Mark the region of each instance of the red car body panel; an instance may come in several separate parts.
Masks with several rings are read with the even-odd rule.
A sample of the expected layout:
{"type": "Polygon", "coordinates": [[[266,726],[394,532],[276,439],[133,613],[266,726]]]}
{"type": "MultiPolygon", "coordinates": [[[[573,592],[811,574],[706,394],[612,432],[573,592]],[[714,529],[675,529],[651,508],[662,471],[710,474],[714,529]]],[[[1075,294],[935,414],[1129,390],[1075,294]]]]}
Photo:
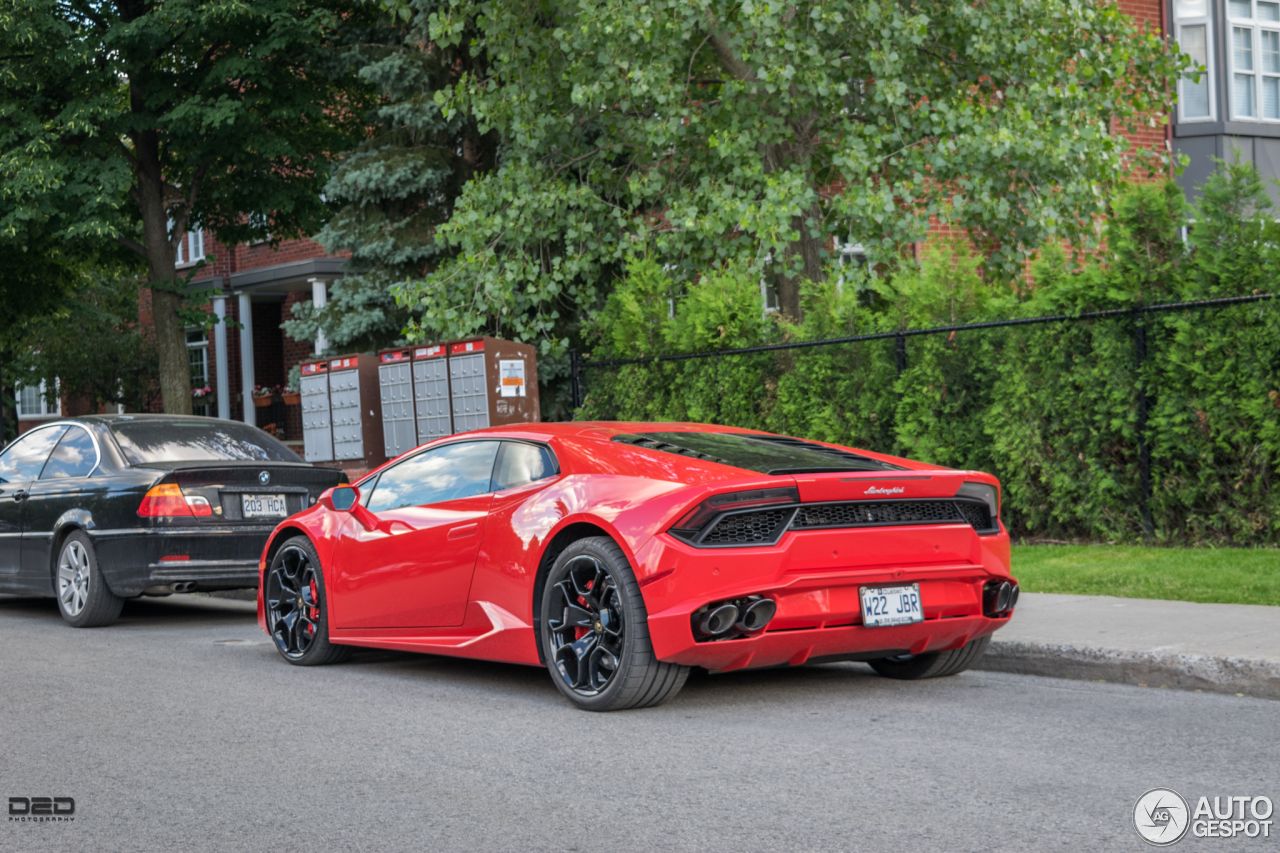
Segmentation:
{"type": "MultiPolygon", "coordinates": [[[[285,539],[302,532],[313,541],[325,576],[331,641],[335,643],[463,656],[538,665],[534,589],[547,547],[562,530],[589,523],[621,545],[641,586],[655,653],[662,660],[720,670],[790,663],[829,657],[866,657],[953,649],[1002,626],[1009,619],[983,617],[982,586],[992,580],[1010,580],[1008,532],[979,535],[968,523],[790,531],[772,546],[697,548],[667,532],[683,515],[711,494],[795,485],[803,502],[952,497],[964,482],[1000,485],[987,473],[946,469],[860,450],[857,454],[900,466],[901,470],[783,475],[759,474],[724,464],[611,441],[618,434],[654,432],[754,432],[726,427],[688,424],[573,423],[500,427],[447,437],[424,447],[481,438],[511,438],[547,444],[558,458],[560,476],[488,495],[377,514],[370,530],[352,515],[319,504],[280,523],[267,545],[259,568],[264,574],[274,551],[285,539]],[[739,639],[698,642],[692,633],[691,614],[709,602],[760,594],[775,599],[778,613],[763,632],[739,639]],[[863,626],[859,586],[919,582],[925,621],[896,627],[863,626]]],[[[258,623],[267,630],[261,591],[258,623]]]]}

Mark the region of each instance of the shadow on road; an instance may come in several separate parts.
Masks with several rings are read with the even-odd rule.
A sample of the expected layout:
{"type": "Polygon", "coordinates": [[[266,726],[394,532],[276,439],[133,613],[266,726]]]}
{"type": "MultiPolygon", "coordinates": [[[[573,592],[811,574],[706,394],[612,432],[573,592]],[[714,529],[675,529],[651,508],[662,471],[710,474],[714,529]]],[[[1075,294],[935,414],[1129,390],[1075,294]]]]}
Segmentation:
{"type": "MultiPolygon", "coordinates": [[[[118,621],[104,630],[117,626],[160,628],[199,624],[205,626],[217,624],[254,624],[256,617],[256,606],[251,602],[233,601],[181,594],[162,598],[149,598],[127,599],[118,621]]],[[[0,615],[61,622],[62,618],[55,598],[0,595],[0,615]]]]}

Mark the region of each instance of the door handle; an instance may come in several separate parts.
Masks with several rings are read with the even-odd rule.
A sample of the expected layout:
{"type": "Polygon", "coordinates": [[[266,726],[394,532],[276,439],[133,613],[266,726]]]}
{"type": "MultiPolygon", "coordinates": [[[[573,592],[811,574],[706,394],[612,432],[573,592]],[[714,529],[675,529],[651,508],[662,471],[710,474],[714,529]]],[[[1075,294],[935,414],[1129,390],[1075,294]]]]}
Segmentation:
{"type": "Polygon", "coordinates": [[[13,498],[14,500],[19,502],[24,501],[28,498],[28,492],[25,490],[19,490],[14,493],[13,498]]]}
{"type": "Polygon", "coordinates": [[[473,535],[478,531],[478,523],[469,523],[471,524],[460,525],[449,530],[447,538],[451,540],[458,539],[473,535]]]}

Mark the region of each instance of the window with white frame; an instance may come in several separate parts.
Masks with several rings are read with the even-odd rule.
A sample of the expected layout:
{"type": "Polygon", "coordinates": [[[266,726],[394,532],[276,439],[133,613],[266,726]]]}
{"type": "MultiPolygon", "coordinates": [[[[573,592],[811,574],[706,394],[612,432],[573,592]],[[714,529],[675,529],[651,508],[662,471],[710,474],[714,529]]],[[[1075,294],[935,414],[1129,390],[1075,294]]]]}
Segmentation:
{"type": "Polygon", "coordinates": [[[1178,118],[1180,122],[1208,121],[1214,118],[1214,101],[1212,81],[1212,33],[1210,0],[1175,0],[1174,9],[1177,41],[1181,51],[1189,55],[1200,71],[1186,74],[1178,83],[1178,118]]]}
{"type": "Polygon", "coordinates": [[[46,382],[42,380],[39,385],[18,385],[15,389],[15,398],[18,420],[24,420],[57,417],[61,416],[61,404],[60,397],[55,394],[54,400],[51,405],[46,397],[47,387],[46,382]]]}
{"type": "MultiPolygon", "coordinates": [[[[177,246],[175,256],[175,267],[179,267],[197,263],[205,258],[205,246],[204,233],[202,229],[194,229],[187,232],[177,246]]],[[[172,233],[173,223],[171,219],[168,225],[172,233]]]]}
{"type": "Polygon", "coordinates": [[[1230,32],[1231,66],[1231,117],[1236,120],[1280,122],[1280,0],[1228,0],[1227,9],[1230,32]]]}
{"type": "MultiPolygon", "coordinates": [[[[198,328],[186,330],[186,337],[191,385],[192,389],[198,391],[209,387],[210,375],[209,377],[208,340],[205,330],[198,328]]],[[[211,407],[207,393],[193,398],[193,414],[209,416],[211,407]]]]}

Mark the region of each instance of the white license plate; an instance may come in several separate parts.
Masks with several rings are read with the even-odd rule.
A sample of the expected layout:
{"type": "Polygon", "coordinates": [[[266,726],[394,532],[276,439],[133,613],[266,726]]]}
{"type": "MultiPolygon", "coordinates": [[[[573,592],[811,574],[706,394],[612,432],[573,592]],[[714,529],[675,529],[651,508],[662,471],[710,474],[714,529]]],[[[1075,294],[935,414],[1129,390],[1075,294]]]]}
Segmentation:
{"type": "Polygon", "coordinates": [[[244,494],[242,498],[242,514],[244,518],[284,517],[288,516],[285,495],[255,494],[244,494]]]}
{"type": "Polygon", "coordinates": [[[890,626],[915,623],[923,621],[923,613],[918,584],[888,587],[860,587],[861,606],[864,625],[868,627],[890,626]]]}

